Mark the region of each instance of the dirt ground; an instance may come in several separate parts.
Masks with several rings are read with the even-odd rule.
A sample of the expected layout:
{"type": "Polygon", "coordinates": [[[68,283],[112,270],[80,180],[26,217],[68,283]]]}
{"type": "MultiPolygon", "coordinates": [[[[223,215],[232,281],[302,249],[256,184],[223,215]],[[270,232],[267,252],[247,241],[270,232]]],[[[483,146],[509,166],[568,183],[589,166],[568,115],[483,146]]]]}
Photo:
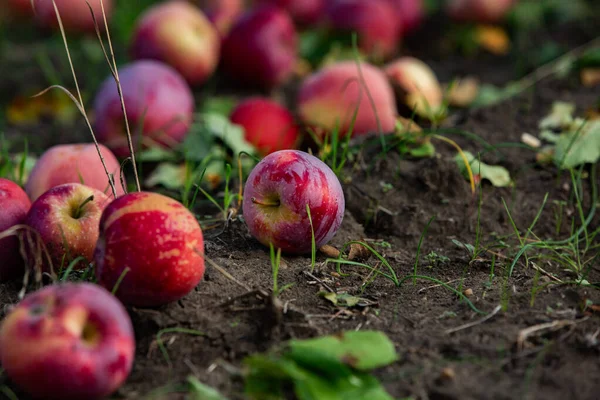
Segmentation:
{"type": "MultiPolygon", "coordinates": [[[[244,399],[242,382],[236,372],[245,356],[268,349],[286,339],[310,337],[344,330],[375,329],[384,331],[395,344],[401,359],[375,373],[393,397],[436,400],[467,399],[594,399],[600,398],[600,315],[583,308],[587,300],[600,305],[600,291],[575,285],[549,285],[556,278],[567,281],[575,278],[556,263],[526,264],[521,259],[510,277],[506,275],[517,249],[514,235],[505,240],[507,247],[483,253],[473,261],[465,248],[455,242],[474,244],[479,230],[482,243],[495,243],[514,232],[502,198],[521,233],[531,224],[548,194],[546,205],[533,231],[541,239],[561,239],[569,236],[571,219],[578,219],[573,203],[572,178],[551,166],[541,167],[535,163],[535,152],[505,143],[519,144],[522,132],[537,133],[537,123],[557,100],[575,103],[579,115],[598,102],[598,88],[583,88],[576,78],[546,79],[514,99],[489,108],[460,112],[452,116],[443,129],[470,131],[497,148],[481,159],[507,167],[516,183],[513,188],[496,188],[484,182],[479,214],[480,193],[473,194],[453,159],[455,152],[443,142],[435,142],[438,154],[432,159],[404,159],[394,151],[381,158],[381,148],[368,145],[354,163],[347,164],[344,188],[347,207],[343,223],[332,244],[338,247],[351,240],[368,240],[388,261],[400,278],[413,274],[420,237],[431,217],[435,217],[423,239],[416,274],[434,278],[462,291],[473,292],[468,298],[478,310],[489,313],[486,320],[453,292],[426,279],[407,280],[399,287],[381,277],[360,289],[370,277],[366,269],[341,267],[350,276],[342,277],[320,252],[315,269],[311,274],[310,257],[284,257],[279,277],[280,285],[294,283],[280,297],[281,309],[255,294],[248,294],[248,289],[270,290],[272,283],[269,253],[250,236],[241,218],[226,227],[205,231],[206,256],[230,273],[241,285],[231,281],[209,264],[205,276],[196,290],[179,302],[156,309],[130,309],[137,338],[136,360],[131,376],[114,397],[126,399],[151,398],[173,399],[184,398],[175,385],[191,374],[233,399],[244,399]],[[348,309],[337,307],[319,295],[319,291],[346,291],[366,299],[359,306],[348,309]],[[564,222],[557,235],[557,203],[564,200],[564,222]],[[160,331],[169,359],[159,349],[157,335],[160,331]],[[175,332],[171,328],[196,329],[201,335],[175,332]],[[526,337],[527,327],[539,327],[526,337]]],[[[442,78],[465,74],[479,74],[484,81],[502,83],[511,75],[505,69],[511,60],[488,58],[469,63],[451,58],[431,63],[442,78]]],[[[0,301],[6,306],[15,302],[19,284],[0,284],[0,301]]],[[[474,153],[484,148],[480,143],[459,135],[450,135],[464,149],[474,153]]],[[[600,263],[597,258],[586,279],[600,285],[600,263]]],[[[584,184],[584,210],[591,209],[591,185],[584,184]]],[[[585,33],[565,34],[565,41],[584,42],[585,33]]],[[[366,263],[381,268],[373,256],[366,263]]],[[[598,227],[600,219],[596,216],[590,226],[598,227]]],[[[86,135],[83,128],[72,137],[86,135]]]]}

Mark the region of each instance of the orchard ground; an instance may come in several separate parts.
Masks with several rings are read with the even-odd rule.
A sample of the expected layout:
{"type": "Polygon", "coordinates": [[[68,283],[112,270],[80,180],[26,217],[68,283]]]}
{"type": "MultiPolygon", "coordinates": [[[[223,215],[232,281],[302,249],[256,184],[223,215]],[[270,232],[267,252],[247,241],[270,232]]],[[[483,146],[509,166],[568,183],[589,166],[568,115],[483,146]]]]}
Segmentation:
{"type": "MultiPolygon", "coordinates": [[[[568,239],[598,207],[599,166],[590,165],[570,171],[536,164],[536,153],[521,143],[522,133],[538,133],[538,124],[557,100],[575,104],[578,116],[599,105],[598,87],[583,87],[576,73],[561,77],[553,74],[516,95],[490,107],[453,111],[438,130],[489,164],[505,166],[514,181],[513,187],[497,188],[484,181],[473,194],[455,159],[455,149],[437,140],[435,157],[419,159],[406,157],[394,149],[382,149],[378,139],[356,144],[341,174],[347,207],[342,227],[330,244],[338,248],[351,241],[365,241],[387,260],[399,280],[416,274],[422,278],[404,280],[400,286],[364,267],[341,265],[341,272],[319,252],[313,269],[311,257],[283,256],[278,276],[279,286],[293,284],[273,301],[268,296],[273,286],[270,252],[250,236],[241,218],[205,226],[206,256],[233,276],[233,281],[209,263],[202,283],[181,301],[155,309],[129,309],[135,328],[137,343],[134,371],[114,398],[186,398],[184,381],[191,375],[232,399],[243,398],[243,383],[236,374],[245,356],[265,351],[290,338],[304,338],[350,330],[383,330],[396,346],[400,360],[374,373],[394,398],[449,399],[596,399],[600,390],[600,244],[597,234],[600,217],[594,214],[582,239],[541,249],[533,247],[511,267],[516,256],[525,244],[568,239]],[[335,306],[320,293],[351,294],[358,303],[353,307],[335,306]],[[582,285],[582,275],[591,285],[582,285]]],[[[434,20],[423,28],[424,35],[407,43],[407,50],[430,64],[443,82],[464,75],[478,76],[482,82],[502,85],[536,68],[548,53],[569,51],[598,36],[598,17],[562,24],[554,31],[535,30],[515,55],[494,56],[483,53],[469,57],[444,52],[437,43],[443,31],[434,20]]],[[[0,91],[5,108],[16,94],[30,94],[55,82],[71,82],[62,52],[50,53],[44,45],[61,43],[53,38],[36,37],[36,41],[11,48],[0,60],[0,91]]],[[[38,154],[51,145],[91,140],[80,118],[69,117],[65,123],[46,117],[24,125],[2,121],[6,141],[12,153],[22,151],[27,136],[29,153],[38,154]]],[[[93,66],[78,73],[84,87],[93,87],[108,74],[91,42],[74,42],[78,57],[93,66]]],[[[5,305],[16,303],[21,282],[0,285],[0,301],[5,305]]],[[[201,218],[218,215],[218,210],[200,194],[193,211],[201,218]]],[[[384,273],[390,273],[375,255],[362,262],[384,273]]],[[[198,97],[218,91],[242,95],[217,82],[198,97]]],[[[292,99],[293,85],[281,93],[283,98],[292,99]]],[[[218,199],[222,198],[223,185],[211,192],[218,199]]],[[[150,174],[152,163],[143,167],[142,175],[150,174]]],[[[0,383],[16,390],[4,376],[0,383]]],[[[240,182],[234,178],[230,186],[236,191],[240,182]]],[[[86,89],[88,101],[94,92],[86,89]]]]}

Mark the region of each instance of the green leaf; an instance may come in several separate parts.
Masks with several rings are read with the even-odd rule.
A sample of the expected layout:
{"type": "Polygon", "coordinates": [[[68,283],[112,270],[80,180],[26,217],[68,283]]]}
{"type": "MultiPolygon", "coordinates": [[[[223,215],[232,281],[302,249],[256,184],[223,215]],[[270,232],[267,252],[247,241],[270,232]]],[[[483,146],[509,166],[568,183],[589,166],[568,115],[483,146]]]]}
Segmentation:
{"type": "Polygon", "coordinates": [[[228,117],[236,105],[236,99],[229,97],[210,97],[203,102],[201,110],[201,114],[216,114],[228,117]]]}
{"type": "Polygon", "coordinates": [[[575,105],[571,103],[557,101],[553,103],[552,108],[550,113],[541,120],[538,125],[540,129],[544,130],[549,129],[563,129],[570,126],[573,122],[573,115],[575,111],[575,105]]]}
{"type": "Polygon", "coordinates": [[[479,90],[477,96],[470,106],[474,108],[487,107],[501,102],[519,93],[522,89],[518,82],[509,82],[506,86],[501,88],[487,84],[482,85],[479,90]]]}
{"type": "Polygon", "coordinates": [[[289,342],[290,350],[290,357],[293,359],[303,359],[315,352],[322,352],[336,358],[343,363],[353,368],[360,370],[368,370],[390,364],[399,358],[392,343],[383,332],[373,331],[350,331],[335,335],[305,340],[292,340],[289,342]]]}
{"type": "Polygon", "coordinates": [[[554,158],[556,164],[561,167],[570,168],[587,163],[594,163],[600,160],[600,120],[586,122],[580,119],[576,119],[570,131],[562,133],[556,143],[554,158]]]}
{"type": "Polygon", "coordinates": [[[184,186],[186,177],[186,166],[183,164],[175,164],[168,162],[163,162],[157,166],[157,167],[146,180],[144,184],[149,187],[154,187],[160,185],[168,189],[174,190],[182,188],[184,186]]]}
{"type": "Polygon", "coordinates": [[[227,400],[227,398],[222,395],[216,390],[202,383],[194,377],[190,376],[187,380],[189,387],[189,395],[188,400],[227,400]]]}
{"type": "Polygon", "coordinates": [[[319,295],[328,300],[332,303],[337,306],[346,307],[353,307],[359,304],[360,302],[365,300],[365,299],[355,296],[350,295],[346,293],[320,292],[319,295]]]}
{"type": "Polygon", "coordinates": [[[177,157],[176,153],[172,150],[164,148],[158,146],[154,146],[144,150],[138,154],[136,154],[136,158],[138,161],[147,162],[176,161],[177,157]]]}
{"type": "MultiPolygon", "coordinates": [[[[505,187],[511,185],[512,183],[509,172],[503,167],[489,165],[479,161],[473,154],[467,151],[463,152],[469,162],[474,175],[478,175],[482,180],[486,179],[492,183],[496,187],[505,187]]],[[[466,177],[468,177],[467,169],[463,160],[460,154],[456,154],[455,160],[462,174],[466,177]]]]}
{"type": "Polygon", "coordinates": [[[210,114],[205,114],[201,116],[201,122],[203,126],[204,134],[219,139],[236,155],[242,152],[253,154],[256,152],[255,147],[247,141],[244,136],[244,130],[241,126],[231,123],[227,117],[219,114],[212,113],[210,114]]]}
{"type": "Polygon", "coordinates": [[[393,397],[388,394],[377,380],[369,374],[357,372],[349,377],[332,382],[324,377],[316,374],[309,374],[302,380],[297,381],[295,387],[296,396],[301,400],[362,400],[366,399],[373,400],[393,400],[393,397]]]}

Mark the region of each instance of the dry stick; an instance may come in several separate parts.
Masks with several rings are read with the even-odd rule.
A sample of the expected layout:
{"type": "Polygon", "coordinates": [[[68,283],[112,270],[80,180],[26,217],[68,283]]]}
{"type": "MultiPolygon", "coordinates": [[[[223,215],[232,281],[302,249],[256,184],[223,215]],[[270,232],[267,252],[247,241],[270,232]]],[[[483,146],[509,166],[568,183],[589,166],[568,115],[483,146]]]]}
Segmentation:
{"type": "MultiPolygon", "coordinates": [[[[442,284],[435,284],[437,285],[433,285],[422,288],[417,291],[418,294],[422,293],[423,291],[435,288],[445,286],[442,284]]],[[[445,281],[445,285],[461,280],[461,278],[459,278],[446,282],[445,281]]]]}
{"type": "Polygon", "coordinates": [[[459,331],[473,327],[482,324],[493,317],[501,310],[502,306],[498,305],[491,313],[481,319],[477,321],[462,325],[458,327],[449,329],[445,331],[446,334],[450,334],[459,331]]]}
{"type": "Polygon", "coordinates": [[[549,330],[557,330],[562,328],[566,326],[574,325],[585,321],[589,319],[589,317],[585,317],[578,320],[557,320],[547,323],[540,324],[529,327],[520,331],[517,337],[517,345],[520,350],[523,348],[525,340],[530,336],[535,333],[540,331],[549,330]]]}
{"type": "Polygon", "coordinates": [[[333,293],[335,293],[335,291],[328,285],[320,279],[315,276],[310,272],[305,270],[303,273],[312,279],[319,283],[330,292],[333,293]]]}

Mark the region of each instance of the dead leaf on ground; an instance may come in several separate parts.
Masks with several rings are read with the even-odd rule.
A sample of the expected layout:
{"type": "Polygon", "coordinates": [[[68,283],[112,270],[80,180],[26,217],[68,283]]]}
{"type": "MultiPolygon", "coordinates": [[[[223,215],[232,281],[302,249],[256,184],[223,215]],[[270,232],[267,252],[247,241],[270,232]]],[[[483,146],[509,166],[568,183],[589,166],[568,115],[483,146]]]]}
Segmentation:
{"type": "Polygon", "coordinates": [[[446,86],[447,92],[447,98],[450,105],[457,107],[466,107],[470,106],[477,96],[479,92],[479,88],[480,84],[478,79],[474,77],[465,77],[457,80],[446,86]]]}
{"type": "Polygon", "coordinates": [[[498,26],[487,25],[477,26],[476,37],[476,41],[482,48],[495,55],[504,55],[509,52],[511,45],[508,35],[504,29],[498,26]]]}
{"type": "Polygon", "coordinates": [[[333,246],[327,244],[319,248],[319,251],[323,253],[325,255],[330,258],[338,258],[340,254],[339,250],[333,246]]]}
{"type": "Polygon", "coordinates": [[[370,251],[364,246],[358,243],[352,243],[350,247],[350,250],[348,254],[348,260],[351,261],[366,261],[371,255],[371,251],[370,251]]]}
{"type": "Polygon", "coordinates": [[[580,78],[582,83],[584,87],[592,87],[600,85],[600,68],[583,68],[580,72],[580,78]]]}

